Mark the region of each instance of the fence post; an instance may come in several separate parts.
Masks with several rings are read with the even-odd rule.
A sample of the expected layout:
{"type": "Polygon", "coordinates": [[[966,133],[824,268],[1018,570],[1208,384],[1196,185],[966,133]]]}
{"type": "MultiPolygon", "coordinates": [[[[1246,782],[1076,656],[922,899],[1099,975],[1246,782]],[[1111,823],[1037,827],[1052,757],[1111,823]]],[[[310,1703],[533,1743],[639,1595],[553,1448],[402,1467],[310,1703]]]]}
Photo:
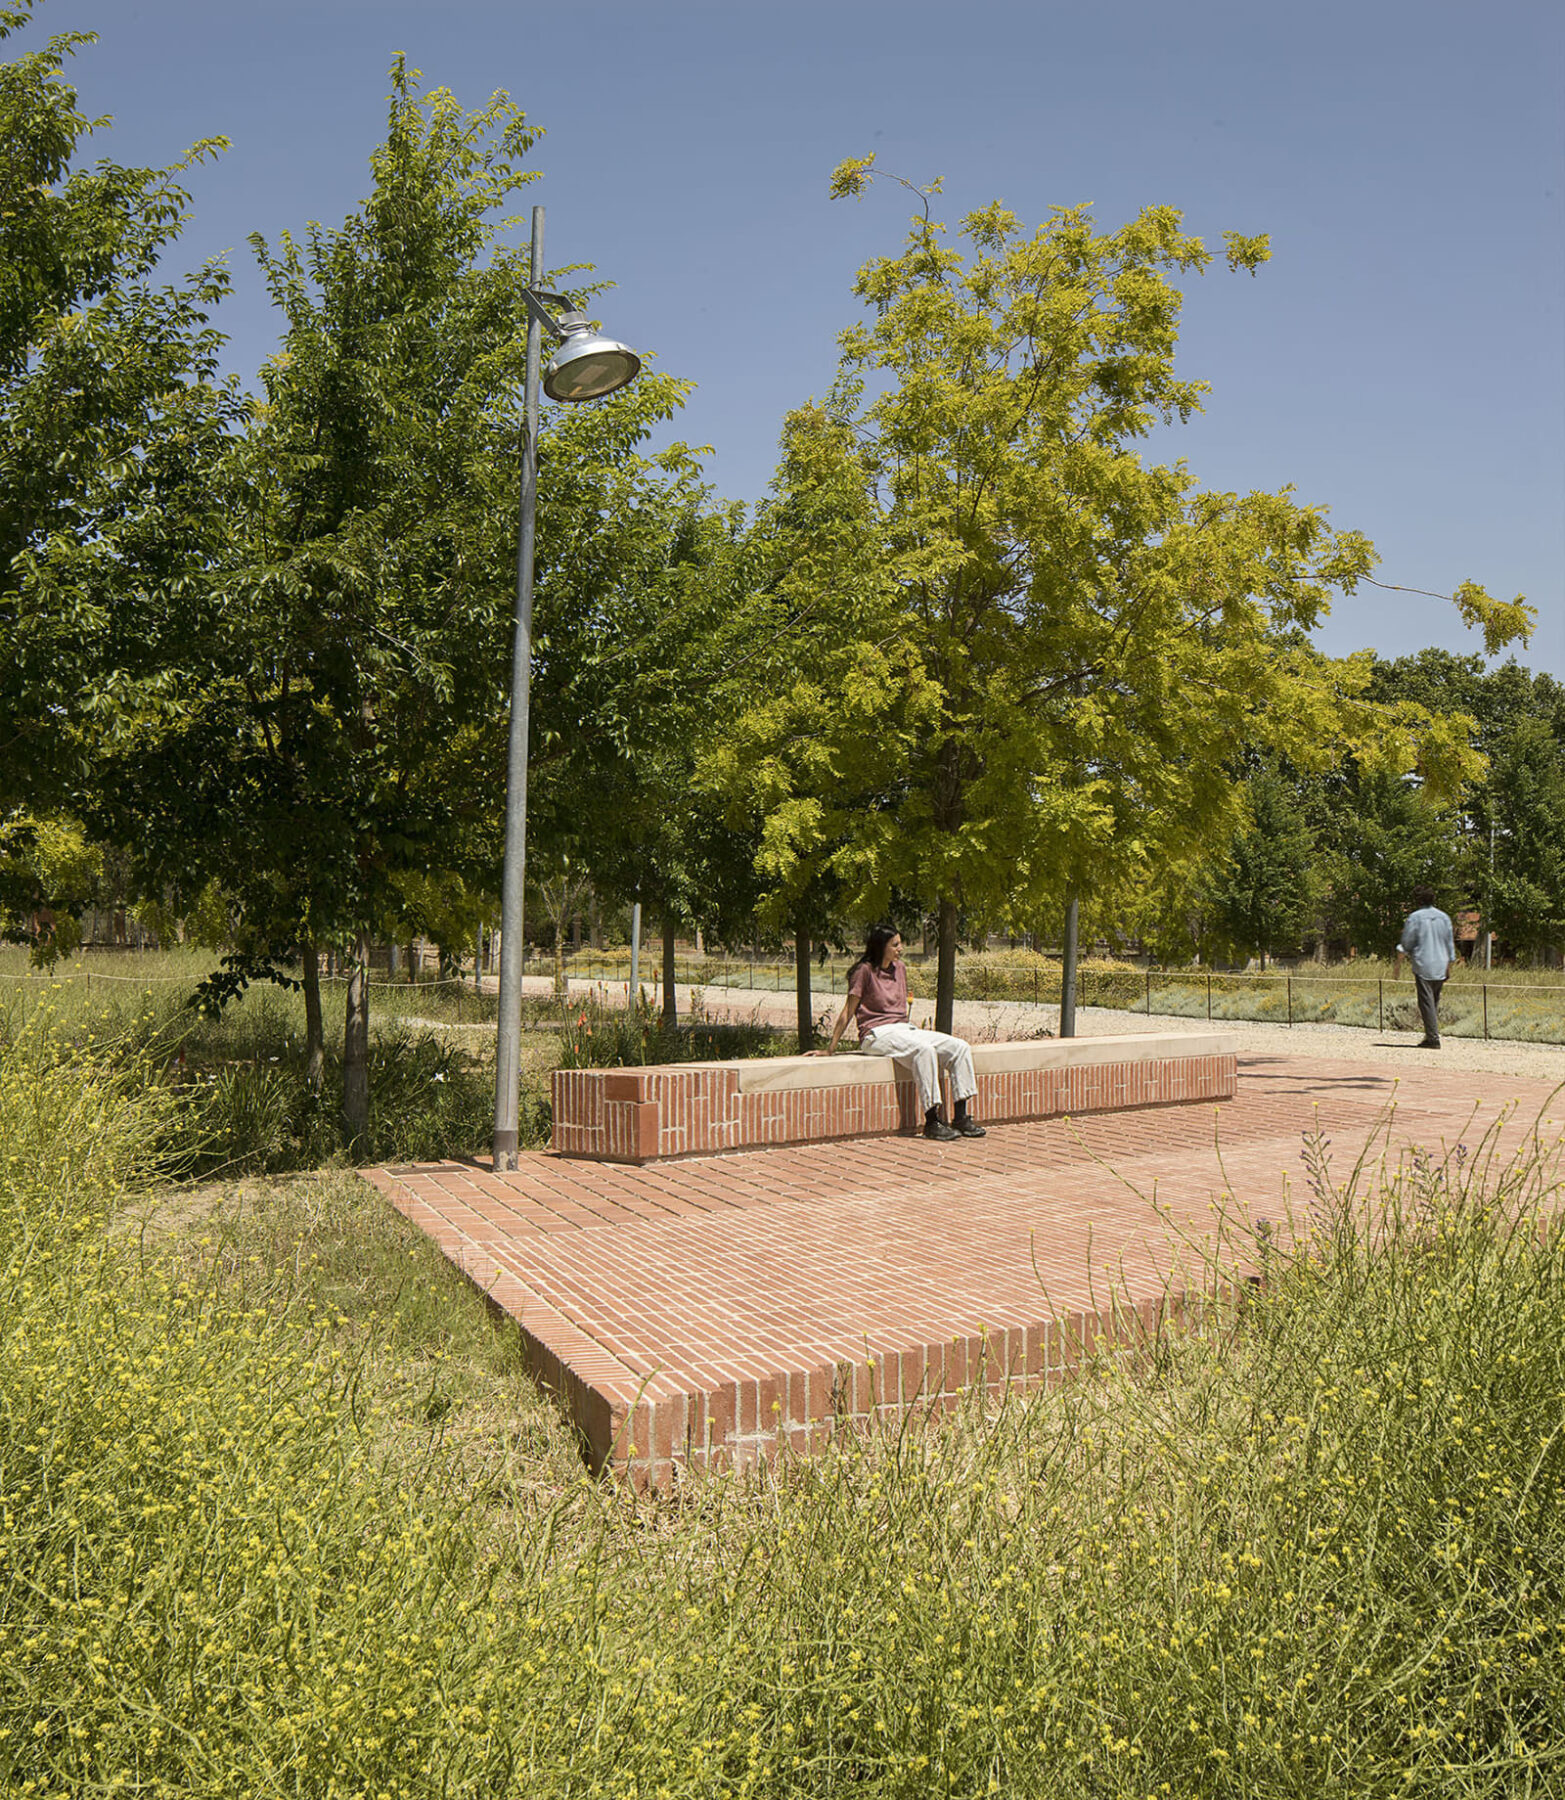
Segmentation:
{"type": "Polygon", "coordinates": [[[1210,971],[1206,975],[1207,1018],[1210,1023],[1212,1019],[1212,984],[1210,971]]]}
{"type": "Polygon", "coordinates": [[[1489,1037],[1488,1003],[1487,998],[1487,983],[1483,983],[1482,988],[1483,1016],[1483,1025],[1484,1039],[1488,1041],[1489,1037]]]}
{"type": "Polygon", "coordinates": [[[1146,1016],[1151,1017],[1151,998],[1152,978],[1150,968],[1146,973],[1146,997],[1145,1006],[1146,1016]]]}
{"type": "Polygon", "coordinates": [[[1384,1029],[1384,1007],[1383,978],[1377,980],[1378,995],[1377,1000],[1377,1030],[1383,1033],[1384,1029]]]}
{"type": "Polygon", "coordinates": [[[1287,1022],[1290,1029],[1293,1024],[1292,997],[1292,980],[1291,973],[1286,977],[1287,995],[1287,1022]]]}

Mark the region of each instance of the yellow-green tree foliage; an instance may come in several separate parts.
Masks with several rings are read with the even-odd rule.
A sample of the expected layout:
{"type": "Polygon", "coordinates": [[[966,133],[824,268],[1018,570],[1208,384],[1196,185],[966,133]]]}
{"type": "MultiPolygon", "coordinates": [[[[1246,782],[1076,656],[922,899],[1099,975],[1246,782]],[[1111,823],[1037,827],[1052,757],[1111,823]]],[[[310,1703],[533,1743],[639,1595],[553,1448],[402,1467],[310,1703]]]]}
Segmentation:
{"type": "Polygon", "coordinates": [[[18,807],[0,818],[0,938],[28,942],[36,962],[52,964],[60,954],[74,950],[82,939],[78,913],[92,902],[103,873],[102,850],[88,840],[79,823],[65,814],[40,812],[18,807]]]}
{"type": "MultiPolygon", "coordinates": [[[[1076,889],[1098,912],[1187,867],[1242,816],[1237,753],[1261,749],[1316,768],[1345,752],[1454,783],[1473,768],[1465,722],[1367,701],[1368,657],[1331,661],[1312,651],[1305,634],[1375,566],[1373,545],[1291,492],[1207,493],[1183,464],[1149,464],[1136,446],[1155,424],[1189,420],[1207,387],[1175,372],[1181,277],[1206,269],[1213,255],[1169,207],[1150,207],[1119,230],[1099,230],[1086,207],[1059,208],[1031,232],[998,203],[967,215],[958,249],[928,214],[928,189],[901,255],[870,260],[855,285],[871,316],[842,334],[842,369],[831,395],[788,419],[775,501],[763,517],[775,560],[756,631],[778,645],[714,759],[716,778],[766,816],[766,873],[780,887],[830,866],[862,908],[913,895],[941,917],[940,1019],[950,1016],[957,918],[1036,922],[1076,889]]],[[[1464,615],[1497,641],[1525,634],[1530,614],[1465,582],[1456,596],[1464,615]]],[[[1229,268],[1254,272],[1267,260],[1267,239],[1227,236],[1229,268]]],[[[835,192],[860,192],[870,165],[854,161],[836,172],[835,192]]]]}

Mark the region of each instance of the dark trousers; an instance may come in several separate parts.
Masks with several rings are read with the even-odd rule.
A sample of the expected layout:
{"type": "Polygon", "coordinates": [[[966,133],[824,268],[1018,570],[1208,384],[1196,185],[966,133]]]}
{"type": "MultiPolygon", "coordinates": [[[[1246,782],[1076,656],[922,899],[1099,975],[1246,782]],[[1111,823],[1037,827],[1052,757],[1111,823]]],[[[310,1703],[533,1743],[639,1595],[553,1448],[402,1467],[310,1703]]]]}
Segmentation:
{"type": "Polygon", "coordinates": [[[1438,1021],[1438,1005],[1444,983],[1443,979],[1426,978],[1415,973],[1414,977],[1418,1004],[1426,1042],[1438,1044],[1440,1040],[1438,1021]]]}

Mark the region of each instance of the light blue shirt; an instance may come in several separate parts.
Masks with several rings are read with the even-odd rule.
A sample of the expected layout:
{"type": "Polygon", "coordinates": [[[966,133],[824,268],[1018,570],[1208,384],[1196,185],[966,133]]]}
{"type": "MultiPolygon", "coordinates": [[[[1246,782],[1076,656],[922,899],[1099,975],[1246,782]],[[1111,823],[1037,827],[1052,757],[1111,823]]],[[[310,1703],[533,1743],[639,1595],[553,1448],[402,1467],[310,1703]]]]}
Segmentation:
{"type": "Polygon", "coordinates": [[[1452,922],[1449,916],[1438,907],[1430,906],[1414,911],[1404,923],[1399,946],[1400,951],[1409,956],[1415,974],[1429,980],[1445,980],[1456,955],[1452,922]]]}

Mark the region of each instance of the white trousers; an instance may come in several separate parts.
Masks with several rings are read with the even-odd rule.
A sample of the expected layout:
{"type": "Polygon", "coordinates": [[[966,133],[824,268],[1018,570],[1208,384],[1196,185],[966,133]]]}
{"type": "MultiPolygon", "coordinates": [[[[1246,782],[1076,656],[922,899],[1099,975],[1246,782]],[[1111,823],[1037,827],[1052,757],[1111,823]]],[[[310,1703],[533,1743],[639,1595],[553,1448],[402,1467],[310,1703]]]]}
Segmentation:
{"type": "Polygon", "coordinates": [[[970,1050],[966,1042],[948,1034],[916,1028],[906,1022],[878,1026],[860,1041],[859,1048],[862,1053],[892,1057],[901,1069],[914,1075],[924,1113],[941,1103],[939,1072],[943,1068],[949,1075],[953,1100],[967,1100],[977,1092],[970,1050]]]}

